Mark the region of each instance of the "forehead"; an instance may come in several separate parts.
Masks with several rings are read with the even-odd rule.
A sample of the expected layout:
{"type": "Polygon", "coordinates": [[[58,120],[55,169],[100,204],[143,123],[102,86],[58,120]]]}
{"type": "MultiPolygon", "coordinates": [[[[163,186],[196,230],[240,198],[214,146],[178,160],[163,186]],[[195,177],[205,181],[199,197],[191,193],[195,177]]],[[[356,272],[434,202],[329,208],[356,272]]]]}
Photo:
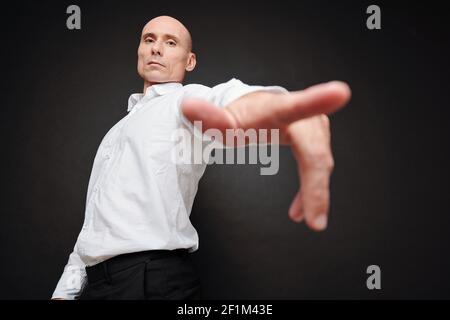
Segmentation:
{"type": "Polygon", "coordinates": [[[149,33],[153,33],[157,35],[170,34],[174,35],[180,38],[184,38],[184,29],[180,24],[175,21],[167,20],[154,20],[156,21],[151,21],[145,25],[144,29],[143,27],[142,35],[149,33]]]}

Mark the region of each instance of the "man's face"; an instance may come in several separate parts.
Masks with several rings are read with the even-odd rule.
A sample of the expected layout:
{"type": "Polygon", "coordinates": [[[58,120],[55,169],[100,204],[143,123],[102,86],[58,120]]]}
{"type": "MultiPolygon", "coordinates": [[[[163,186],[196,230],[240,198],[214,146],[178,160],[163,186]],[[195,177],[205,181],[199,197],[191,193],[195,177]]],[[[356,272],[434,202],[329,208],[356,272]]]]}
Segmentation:
{"type": "Polygon", "coordinates": [[[138,65],[137,67],[139,75],[143,78],[147,86],[157,83],[172,82],[182,82],[186,71],[192,71],[195,66],[195,55],[191,51],[191,40],[190,35],[186,28],[176,19],[166,16],[161,16],[151,20],[143,29],[138,50],[138,65]]]}

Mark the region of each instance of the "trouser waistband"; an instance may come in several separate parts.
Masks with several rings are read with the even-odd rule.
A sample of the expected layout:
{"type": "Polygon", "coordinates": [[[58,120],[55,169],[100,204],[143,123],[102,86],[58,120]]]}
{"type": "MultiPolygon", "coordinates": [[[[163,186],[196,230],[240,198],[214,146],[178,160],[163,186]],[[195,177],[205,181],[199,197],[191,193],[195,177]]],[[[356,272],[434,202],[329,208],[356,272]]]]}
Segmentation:
{"type": "Polygon", "coordinates": [[[172,257],[182,257],[188,254],[188,249],[177,249],[173,250],[154,250],[131,253],[124,254],[113,257],[93,266],[86,266],[86,272],[89,284],[104,279],[109,279],[109,275],[110,275],[128,268],[132,266],[148,260],[154,260],[172,257]]]}

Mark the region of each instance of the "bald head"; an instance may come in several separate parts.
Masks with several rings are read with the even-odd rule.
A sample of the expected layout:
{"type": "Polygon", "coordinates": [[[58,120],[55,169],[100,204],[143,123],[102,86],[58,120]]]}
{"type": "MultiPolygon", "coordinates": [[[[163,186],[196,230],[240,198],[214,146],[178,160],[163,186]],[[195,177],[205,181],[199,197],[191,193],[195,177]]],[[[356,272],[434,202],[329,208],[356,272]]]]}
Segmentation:
{"type": "Polygon", "coordinates": [[[144,35],[146,31],[156,26],[163,26],[177,32],[177,33],[180,38],[185,44],[188,50],[188,51],[192,51],[192,39],[191,35],[189,31],[180,21],[175,18],[169,16],[163,15],[164,16],[159,16],[152,19],[144,26],[142,33],[144,35]]]}
{"type": "Polygon", "coordinates": [[[147,87],[157,83],[174,82],[182,82],[186,72],[192,71],[196,64],[196,57],[192,50],[192,39],[190,33],[187,29],[181,22],[174,18],[169,16],[159,16],[149,21],[143,28],[140,43],[138,50],[138,72],[144,80],[144,93],[147,87]]]}

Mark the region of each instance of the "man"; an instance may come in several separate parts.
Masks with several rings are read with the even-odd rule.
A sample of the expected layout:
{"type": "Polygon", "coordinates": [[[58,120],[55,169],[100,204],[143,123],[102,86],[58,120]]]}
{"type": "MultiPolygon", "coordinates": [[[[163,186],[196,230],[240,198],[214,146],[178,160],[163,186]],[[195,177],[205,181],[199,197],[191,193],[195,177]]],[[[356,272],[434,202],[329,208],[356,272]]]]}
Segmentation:
{"type": "MultiPolygon", "coordinates": [[[[128,114],[107,133],[102,142],[95,158],[88,189],[84,224],[64,271],[53,294],[52,299],[185,299],[198,298],[200,291],[199,279],[187,254],[198,249],[198,236],[189,219],[199,180],[205,171],[206,163],[185,164],[172,162],[171,153],[175,143],[170,137],[173,132],[181,128],[189,129],[192,141],[199,138],[202,143],[210,142],[206,135],[199,134],[193,123],[201,120],[202,130],[213,129],[221,131],[243,129],[279,129],[279,143],[290,145],[297,161],[301,187],[288,210],[289,217],[296,222],[304,220],[315,231],[326,229],[329,203],[329,179],[333,166],[330,144],[330,135],[327,114],[335,111],[346,104],[351,96],[347,84],[336,82],[318,85],[302,91],[289,92],[280,86],[249,86],[234,78],[212,88],[197,84],[182,85],[185,73],[195,69],[196,57],[192,50],[191,35],[182,23],[172,17],[160,16],[151,20],[143,29],[138,50],[138,73],[144,80],[143,94],[132,94],[129,100],[128,114]]],[[[231,145],[224,133],[223,145],[231,145]]]]}

